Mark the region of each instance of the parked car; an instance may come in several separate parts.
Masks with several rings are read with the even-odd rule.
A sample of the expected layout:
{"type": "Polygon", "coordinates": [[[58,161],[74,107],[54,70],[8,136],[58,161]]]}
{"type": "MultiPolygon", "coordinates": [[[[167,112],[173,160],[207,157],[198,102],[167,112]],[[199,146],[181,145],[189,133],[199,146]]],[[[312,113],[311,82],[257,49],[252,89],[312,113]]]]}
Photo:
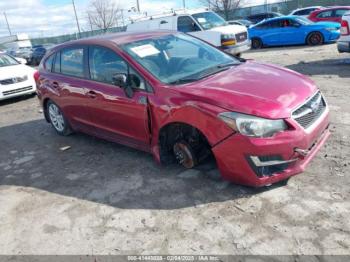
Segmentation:
{"type": "Polygon", "coordinates": [[[341,36],[337,44],[339,53],[340,52],[350,52],[350,11],[343,16],[341,24],[341,36]]]}
{"type": "Polygon", "coordinates": [[[251,45],[246,27],[238,25],[230,25],[220,16],[213,12],[200,9],[194,10],[181,10],[155,16],[142,17],[134,21],[126,27],[128,32],[133,31],[149,31],[162,29],[178,31],[192,35],[210,43],[215,46],[231,54],[239,56],[242,53],[250,49],[251,45]]]}
{"type": "Polygon", "coordinates": [[[34,49],[33,50],[30,60],[30,64],[35,65],[39,65],[40,63],[40,62],[44,56],[46,54],[47,50],[46,48],[42,46],[43,47],[38,47],[34,49]]]}
{"type": "Polygon", "coordinates": [[[264,20],[277,17],[283,16],[282,14],[274,12],[268,12],[264,13],[261,13],[248,16],[246,19],[250,21],[254,24],[256,24],[264,20]]]}
{"type": "Polygon", "coordinates": [[[11,56],[14,57],[25,59],[27,62],[27,64],[30,60],[32,55],[32,51],[30,47],[17,47],[14,49],[10,49],[6,50],[6,53],[11,56]]]}
{"type": "Polygon", "coordinates": [[[152,154],[159,163],[168,163],[175,160],[186,168],[192,168],[201,163],[210,155],[214,155],[222,177],[238,183],[258,187],[284,180],[303,171],[328,138],[329,134],[329,110],[327,104],[320,91],[310,79],[298,73],[276,66],[236,58],[198,39],[185,34],[165,31],[113,34],[70,42],[54,47],[44,58],[39,68],[38,93],[46,119],[60,135],[67,135],[72,131],[79,131],[140,149],[152,154]]]}
{"type": "Polygon", "coordinates": [[[341,6],[337,7],[331,7],[323,9],[317,10],[311,13],[308,17],[309,20],[316,22],[320,22],[329,21],[334,22],[341,23],[342,16],[347,12],[350,11],[350,6],[341,6]]]}
{"type": "Polygon", "coordinates": [[[290,13],[290,15],[293,15],[307,17],[311,14],[310,13],[314,12],[314,11],[323,9],[325,7],[319,6],[311,6],[307,7],[301,8],[295,10],[290,13]]]}
{"type": "Polygon", "coordinates": [[[9,55],[5,54],[0,54],[0,100],[11,98],[17,96],[32,94],[36,92],[36,85],[35,78],[36,70],[29,67],[20,63],[14,58],[9,55]]]}
{"type": "Polygon", "coordinates": [[[340,24],[331,22],[315,23],[303,17],[295,16],[285,16],[267,20],[260,23],[249,28],[249,32],[252,42],[252,48],[257,49],[267,46],[292,45],[302,44],[315,45],[319,45],[324,43],[335,42],[340,36],[340,24]]]}
{"type": "Polygon", "coordinates": [[[233,25],[240,25],[244,26],[248,28],[252,25],[254,24],[251,21],[243,19],[239,19],[241,20],[233,20],[227,21],[228,24],[233,25]]]}

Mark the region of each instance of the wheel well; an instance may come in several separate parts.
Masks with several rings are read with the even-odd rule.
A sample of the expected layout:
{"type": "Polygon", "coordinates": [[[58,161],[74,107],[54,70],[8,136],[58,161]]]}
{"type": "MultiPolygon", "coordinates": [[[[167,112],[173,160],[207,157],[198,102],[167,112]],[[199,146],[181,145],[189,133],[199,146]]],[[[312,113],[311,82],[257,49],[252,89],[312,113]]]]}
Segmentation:
{"type": "Polygon", "coordinates": [[[207,139],[202,132],[198,129],[190,125],[183,123],[178,122],[169,124],[161,128],[159,135],[160,159],[163,164],[169,164],[174,162],[175,158],[173,154],[173,147],[176,142],[183,140],[187,142],[193,149],[199,162],[207,157],[211,154],[211,148],[209,143],[207,139]]]}
{"type": "Polygon", "coordinates": [[[45,119],[49,124],[50,122],[50,121],[47,110],[47,105],[50,100],[51,99],[47,98],[43,101],[43,110],[45,119]]]}

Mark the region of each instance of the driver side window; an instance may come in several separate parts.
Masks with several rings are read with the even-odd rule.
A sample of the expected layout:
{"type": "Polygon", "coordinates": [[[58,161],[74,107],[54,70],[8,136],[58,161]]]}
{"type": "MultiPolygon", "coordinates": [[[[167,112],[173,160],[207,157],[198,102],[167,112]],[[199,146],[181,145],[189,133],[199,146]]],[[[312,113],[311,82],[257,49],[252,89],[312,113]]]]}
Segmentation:
{"type": "MultiPolygon", "coordinates": [[[[89,60],[90,78],[93,80],[113,85],[115,85],[115,81],[114,76],[117,74],[123,74],[127,75],[129,73],[138,76],[139,79],[142,79],[133,69],[129,67],[127,63],[118,55],[113,51],[107,48],[101,47],[89,47],[89,60]]],[[[139,89],[145,90],[145,86],[144,81],[140,81],[137,87],[139,89]]]]}
{"type": "Polygon", "coordinates": [[[178,31],[185,33],[189,32],[198,31],[200,30],[192,18],[188,16],[179,16],[178,19],[177,23],[178,31]]]}

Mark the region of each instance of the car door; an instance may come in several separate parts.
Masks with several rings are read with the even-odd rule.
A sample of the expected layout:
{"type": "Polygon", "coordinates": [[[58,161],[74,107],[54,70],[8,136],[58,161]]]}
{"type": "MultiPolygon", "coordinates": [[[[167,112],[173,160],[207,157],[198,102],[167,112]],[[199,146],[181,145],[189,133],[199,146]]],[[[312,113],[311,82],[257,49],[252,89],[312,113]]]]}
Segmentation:
{"type": "Polygon", "coordinates": [[[280,43],[280,32],[281,34],[280,20],[275,20],[271,21],[267,21],[261,25],[256,28],[260,31],[259,33],[264,44],[267,45],[279,45],[280,43]]]}
{"type": "Polygon", "coordinates": [[[87,106],[87,110],[89,114],[95,130],[95,135],[111,140],[142,149],[148,148],[150,141],[150,135],[148,123],[147,98],[149,93],[146,89],[146,83],[138,73],[130,67],[127,62],[123,59],[114,51],[108,48],[100,46],[89,46],[89,59],[90,83],[86,91],[86,96],[90,97],[87,106]],[[130,98],[126,96],[125,92],[121,86],[116,85],[115,78],[116,74],[134,75],[141,80],[136,89],[134,89],[134,95],[130,98]]]}
{"type": "Polygon", "coordinates": [[[280,26],[281,24],[280,36],[280,40],[281,44],[291,45],[292,44],[299,44],[304,43],[305,35],[304,37],[302,25],[295,20],[293,19],[281,19],[280,26]]]}
{"type": "Polygon", "coordinates": [[[62,49],[55,54],[54,63],[52,69],[52,76],[50,84],[53,90],[57,95],[54,100],[59,105],[63,112],[69,120],[71,125],[76,129],[88,132],[91,127],[91,120],[86,111],[86,106],[88,99],[85,94],[86,92],[85,86],[88,84],[86,68],[85,67],[84,62],[86,58],[86,47],[82,46],[73,46],[62,49]]]}

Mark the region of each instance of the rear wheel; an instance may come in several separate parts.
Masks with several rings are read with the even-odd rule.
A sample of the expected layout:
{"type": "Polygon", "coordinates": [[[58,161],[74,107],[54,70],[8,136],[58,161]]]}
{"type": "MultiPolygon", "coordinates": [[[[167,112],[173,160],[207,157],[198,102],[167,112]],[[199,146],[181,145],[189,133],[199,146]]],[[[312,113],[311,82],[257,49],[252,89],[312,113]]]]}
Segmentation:
{"type": "Polygon", "coordinates": [[[323,44],[323,35],[321,33],[317,32],[314,32],[310,34],[307,38],[307,44],[312,46],[319,45],[323,44]]]}
{"type": "Polygon", "coordinates": [[[51,101],[50,100],[47,104],[47,111],[49,118],[51,124],[59,135],[63,135],[64,136],[68,135],[72,132],[66,119],[60,109],[56,104],[51,101]]]}
{"type": "Polygon", "coordinates": [[[258,38],[254,38],[253,40],[252,38],[252,48],[255,49],[261,49],[263,46],[262,40],[258,38]]]}

